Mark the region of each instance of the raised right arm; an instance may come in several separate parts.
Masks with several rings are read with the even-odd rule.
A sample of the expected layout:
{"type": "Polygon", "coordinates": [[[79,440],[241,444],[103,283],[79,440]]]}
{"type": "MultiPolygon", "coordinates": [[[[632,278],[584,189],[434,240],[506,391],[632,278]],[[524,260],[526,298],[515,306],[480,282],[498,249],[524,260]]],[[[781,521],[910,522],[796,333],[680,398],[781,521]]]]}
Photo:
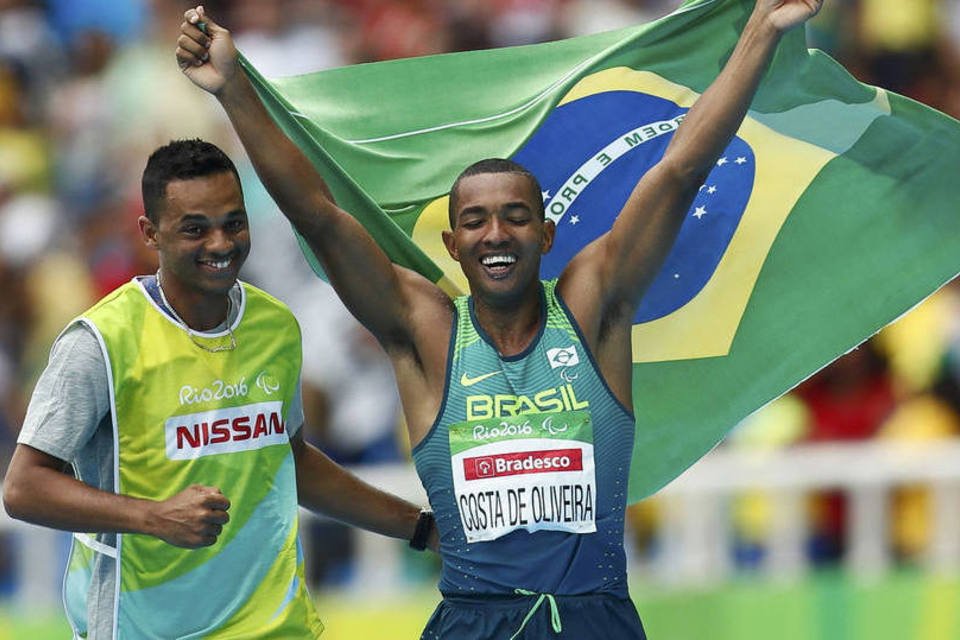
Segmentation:
{"type": "Polygon", "coordinates": [[[177,50],[178,64],[191,81],[215,96],[223,107],[242,142],[261,180],[280,209],[306,241],[324,268],[338,294],[356,318],[373,333],[389,352],[419,347],[415,333],[422,320],[412,316],[418,310],[443,315],[450,302],[433,283],[411,271],[395,266],[367,232],[354,218],[337,206],[325,181],[312,164],[271,119],[245,74],[238,68],[236,51],[229,32],[214,22],[198,8],[186,11],[177,50]]]}

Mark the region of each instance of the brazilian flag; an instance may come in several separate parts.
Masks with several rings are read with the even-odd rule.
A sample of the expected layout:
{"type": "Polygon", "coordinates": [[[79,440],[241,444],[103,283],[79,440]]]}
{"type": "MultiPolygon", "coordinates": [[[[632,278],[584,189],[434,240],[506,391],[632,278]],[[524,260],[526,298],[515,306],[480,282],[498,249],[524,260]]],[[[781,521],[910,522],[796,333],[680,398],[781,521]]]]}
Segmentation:
{"type": "MultiPolygon", "coordinates": [[[[744,123],[700,189],[671,254],[637,310],[633,333],[634,397],[637,425],[630,493],[632,502],[660,489],[718,443],[735,424],[902,315],[960,271],[960,214],[954,189],[960,172],[960,126],[955,120],[901,96],[859,83],[826,54],[806,48],[802,28],[785,36],[744,123]]],[[[453,295],[467,290],[458,266],[447,257],[440,240],[450,186],[461,169],[485,157],[512,157],[532,170],[542,184],[547,214],[558,226],[556,245],[543,262],[542,277],[556,277],[573,254],[607,230],[636,182],[660,157],[687,110],[720,72],[751,12],[754,0],[693,0],[657,21],[612,32],[530,46],[453,54],[354,66],[270,81],[244,65],[274,118],[324,173],[340,205],[358,218],[396,263],[418,270],[453,295]]]]}

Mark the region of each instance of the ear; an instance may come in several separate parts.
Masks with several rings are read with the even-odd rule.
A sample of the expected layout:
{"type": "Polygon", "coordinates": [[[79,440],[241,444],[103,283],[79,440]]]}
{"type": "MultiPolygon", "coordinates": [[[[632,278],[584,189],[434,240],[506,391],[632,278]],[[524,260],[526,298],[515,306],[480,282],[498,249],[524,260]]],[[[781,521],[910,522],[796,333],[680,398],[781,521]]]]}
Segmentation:
{"type": "Polygon", "coordinates": [[[140,233],[145,245],[155,250],[158,250],[159,246],[157,239],[157,227],[145,216],[140,216],[138,219],[138,225],[140,233]]]}
{"type": "Polygon", "coordinates": [[[543,229],[541,239],[541,254],[547,254],[551,249],[555,238],[556,228],[554,221],[550,219],[546,219],[543,224],[543,229]]]}
{"type": "Polygon", "coordinates": [[[459,262],[459,252],[453,232],[449,230],[444,230],[442,233],[442,240],[451,258],[455,261],[459,262]]]}

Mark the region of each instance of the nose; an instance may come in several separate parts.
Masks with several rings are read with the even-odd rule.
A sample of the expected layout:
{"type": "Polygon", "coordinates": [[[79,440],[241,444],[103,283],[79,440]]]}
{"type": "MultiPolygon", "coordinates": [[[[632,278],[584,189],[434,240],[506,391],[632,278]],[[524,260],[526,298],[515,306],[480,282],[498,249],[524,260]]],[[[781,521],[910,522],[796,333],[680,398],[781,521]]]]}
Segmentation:
{"type": "Polygon", "coordinates": [[[207,241],[205,245],[206,251],[213,254],[223,255],[229,253],[234,248],[234,240],[231,234],[222,229],[217,228],[211,230],[207,237],[207,241]]]}
{"type": "Polygon", "coordinates": [[[486,227],[486,232],[483,237],[483,241],[486,245],[493,246],[499,246],[504,244],[508,241],[509,237],[506,226],[497,216],[492,216],[486,227]]]}

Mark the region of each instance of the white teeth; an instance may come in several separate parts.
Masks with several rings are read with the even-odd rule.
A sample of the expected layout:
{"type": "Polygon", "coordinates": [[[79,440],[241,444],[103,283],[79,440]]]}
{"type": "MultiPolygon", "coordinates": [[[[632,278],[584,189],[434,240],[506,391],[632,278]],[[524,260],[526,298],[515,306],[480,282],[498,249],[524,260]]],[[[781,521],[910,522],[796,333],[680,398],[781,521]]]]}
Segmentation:
{"type": "Polygon", "coordinates": [[[503,266],[507,266],[516,262],[517,260],[515,256],[507,255],[498,255],[494,256],[487,256],[481,259],[481,263],[485,266],[490,267],[503,266]]]}
{"type": "Polygon", "coordinates": [[[225,269],[231,264],[231,260],[224,260],[220,261],[207,261],[206,263],[211,266],[217,269],[225,269]]]}

